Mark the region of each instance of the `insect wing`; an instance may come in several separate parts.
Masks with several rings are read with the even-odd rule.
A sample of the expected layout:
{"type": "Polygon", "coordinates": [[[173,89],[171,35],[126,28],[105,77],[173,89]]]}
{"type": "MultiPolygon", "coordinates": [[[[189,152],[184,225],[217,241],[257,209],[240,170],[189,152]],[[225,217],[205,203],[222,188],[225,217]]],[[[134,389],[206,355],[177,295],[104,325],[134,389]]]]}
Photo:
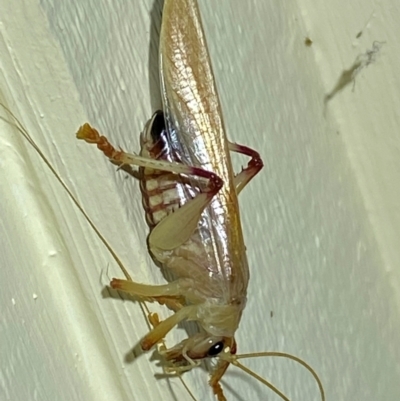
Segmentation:
{"type": "Polygon", "coordinates": [[[224,154],[228,153],[225,131],[223,124],[221,109],[209,57],[197,4],[194,0],[169,0],[165,1],[160,41],[160,68],[164,109],[167,124],[173,140],[177,140],[175,146],[180,146],[180,152],[186,163],[216,172],[224,181],[228,181],[231,173],[230,160],[223,160],[224,168],[219,168],[217,151],[224,154]]]}
{"type": "Polygon", "coordinates": [[[198,226],[207,261],[207,268],[210,272],[210,277],[220,281],[220,295],[227,303],[234,299],[244,299],[248,281],[248,269],[242,234],[232,167],[220,104],[198,8],[196,0],[165,0],[160,40],[160,72],[165,118],[172,145],[180,156],[183,163],[196,166],[216,173],[224,182],[223,187],[213,199],[209,207],[204,211],[198,226]]]}

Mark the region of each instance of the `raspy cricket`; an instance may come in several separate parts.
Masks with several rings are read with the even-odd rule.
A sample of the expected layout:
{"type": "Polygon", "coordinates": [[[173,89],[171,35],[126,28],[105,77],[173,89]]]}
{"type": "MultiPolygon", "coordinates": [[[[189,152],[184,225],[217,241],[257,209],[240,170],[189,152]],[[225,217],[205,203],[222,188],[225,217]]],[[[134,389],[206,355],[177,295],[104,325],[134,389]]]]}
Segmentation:
{"type": "MultiPolygon", "coordinates": [[[[95,145],[115,164],[123,168],[139,166],[143,204],[150,229],[148,240],[149,249],[154,259],[164,268],[172,272],[177,279],[167,284],[157,286],[138,283],[128,279],[113,279],[110,284],[112,288],[126,292],[139,299],[152,301],[167,305],[175,313],[161,322],[154,318],[154,327],[141,341],[142,350],[148,350],[161,342],[168,332],[184,320],[196,321],[201,328],[200,332],[169,348],[160,351],[170,365],[169,371],[180,372],[197,367],[204,358],[218,357],[218,362],[210,378],[210,385],[219,401],[225,400],[220,381],[230,363],[238,366],[266,384],[284,399],[289,400],[285,395],[238,362],[239,358],[271,355],[271,353],[258,353],[251,355],[236,355],[235,336],[246,302],[249,271],[239,213],[238,195],[263,166],[262,160],[257,152],[245,146],[234,144],[227,140],[219,101],[196,0],[165,0],[160,38],[160,71],[163,111],[158,111],[147,124],[142,136],[142,147],[140,156],[115,149],[108,140],[88,124],[82,125],[77,134],[78,138],[95,145]],[[233,173],[230,152],[236,152],[250,157],[247,167],[237,174],[233,173]]],[[[316,378],[323,399],[322,385],[312,369],[302,362],[316,378]]],[[[275,356],[284,356],[299,361],[296,357],[276,353],[275,356]]]]}
{"type": "MultiPolygon", "coordinates": [[[[149,249],[156,262],[175,275],[176,280],[159,286],[139,283],[133,280],[127,270],[101,235],[87,218],[122,269],[126,279],[116,278],[111,281],[112,288],[129,293],[139,300],[157,302],[168,307],[174,314],[160,322],[157,315],[148,316],[154,328],[141,340],[142,348],[147,351],[160,344],[159,351],[166,361],[168,372],[179,374],[196,367],[206,358],[216,358],[217,362],[210,379],[212,390],[219,401],[226,400],[220,381],[231,363],[269,387],[284,400],[290,400],[284,393],[240,363],[242,358],[271,356],[286,357],[300,363],[309,370],[316,380],[323,400],[324,395],[320,379],[309,366],[295,356],[277,352],[257,352],[253,354],[236,354],[235,336],[246,303],[249,272],[239,213],[238,195],[263,166],[259,153],[247,147],[229,142],[226,136],[222,114],[197,4],[195,0],[165,0],[160,41],[160,70],[164,110],[156,112],[147,124],[142,135],[142,149],[139,156],[114,148],[107,139],[86,123],[78,131],[78,138],[97,145],[110,160],[121,168],[130,171],[131,167],[138,167],[145,215],[150,228],[148,243],[149,249]],[[196,321],[200,332],[167,349],[162,343],[166,334],[184,320],[196,321]],[[247,167],[237,174],[233,171],[230,155],[231,151],[250,157],[247,167]]],[[[30,138],[21,126],[21,131],[30,138]]]]}

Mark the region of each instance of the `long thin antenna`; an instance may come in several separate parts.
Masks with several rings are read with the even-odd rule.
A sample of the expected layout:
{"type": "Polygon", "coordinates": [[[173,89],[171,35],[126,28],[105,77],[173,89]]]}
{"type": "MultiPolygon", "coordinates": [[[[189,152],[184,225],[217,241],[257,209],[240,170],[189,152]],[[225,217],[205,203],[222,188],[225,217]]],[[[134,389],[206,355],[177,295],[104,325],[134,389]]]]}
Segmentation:
{"type": "MultiPolygon", "coordinates": [[[[77,208],[84,217],[108,251],[123,273],[127,280],[132,281],[131,277],[124,265],[116,253],[106,239],[97,228],[94,223],[79,202],[75,196],[47,158],[33,139],[20,121],[10,109],[1,102],[0,106],[12,117],[15,122],[10,121],[1,116],[0,119],[17,129],[36,151],[42,160],[49,169],[68,195],[77,208]]],[[[140,306],[148,327],[151,328],[147,317],[150,315],[150,311],[145,303],[141,301],[139,301],[140,306]]],[[[180,374],[178,374],[179,379],[186,390],[194,401],[198,401],[193,394],[180,374]]],[[[165,347],[164,340],[162,341],[162,342],[165,347]]]]}
{"type": "Polygon", "coordinates": [[[298,363],[308,370],[312,375],[316,381],[319,389],[322,401],[325,401],[325,394],[323,386],[321,381],[319,377],[313,368],[304,361],[298,357],[294,355],[288,353],[272,351],[263,352],[244,354],[235,355],[228,353],[222,353],[219,358],[226,360],[232,364],[236,366],[250,375],[268,387],[278,395],[285,401],[291,401],[280,390],[271,383],[248,368],[239,362],[238,363],[238,359],[252,358],[259,357],[280,357],[290,359],[298,363]]]}

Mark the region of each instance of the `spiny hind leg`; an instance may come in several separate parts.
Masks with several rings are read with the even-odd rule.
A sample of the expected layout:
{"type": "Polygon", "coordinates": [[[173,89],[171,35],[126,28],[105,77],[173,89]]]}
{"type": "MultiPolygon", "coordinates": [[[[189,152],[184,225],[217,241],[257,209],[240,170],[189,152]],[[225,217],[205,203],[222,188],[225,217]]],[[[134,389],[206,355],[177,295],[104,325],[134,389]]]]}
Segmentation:
{"type": "Polygon", "coordinates": [[[130,165],[157,170],[196,177],[205,182],[200,191],[196,196],[174,212],[165,217],[152,231],[149,237],[149,245],[150,249],[154,254],[164,250],[171,250],[177,248],[188,240],[197,227],[201,214],[214,196],[223,187],[223,181],[214,173],[197,167],[185,165],[180,163],[170,162],[143,157],[127,153],[121,150],[117,151],[109,142],[106,137],[102,136],[93,128],[89,124],[85,124],[79,130],[77,134],[77,139],[82,139],[89,143],[96,144],[99,149],[114,163],[121,166],[130,165]]]}
{"type": "Polygon", "coordinates": [[[247,167],[234,177],[234,180],[236,192],[238,195],[243,189],[251,180],[263,167],[263,162],[258,152],[252,149],[245,146],[229,142],[229,149],[230,151],[245,155],[251,157],[251,159],[248,163],[247,167]]]}

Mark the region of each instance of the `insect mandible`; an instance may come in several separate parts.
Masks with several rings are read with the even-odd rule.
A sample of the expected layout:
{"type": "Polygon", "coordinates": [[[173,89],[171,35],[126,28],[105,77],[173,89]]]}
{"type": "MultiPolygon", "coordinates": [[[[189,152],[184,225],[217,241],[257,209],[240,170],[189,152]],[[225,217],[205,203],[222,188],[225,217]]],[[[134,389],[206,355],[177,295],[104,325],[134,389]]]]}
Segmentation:
{"type": "MultiPolygon", "coordinates": [[[[239,213],[238,194],[263,167],[259,153],[247,147],[227,141],[220,105],[196,0],[166,0],[164,4],[160,43],[160,71],[163,111],[156,112],[147,124],[141,138],[142,148],[139,156],[115,149],[108,140],[88,124],[82,125],[77,134],[78,138],[94,144],[115,164],[124,168],[139,167],[144,208],[150,229],[148,240],[149,250],[156,262],[173,273],[177,280],[161,285],[140,284],[129,279],[112,279],[111,288],[126,292],[139,299],[155,301],[168,306],[175,314],[160,322],[155,319],[154,327],[141,341],[142,350],[148,350],[163,340],[167,333],[184,320],[197,321],[202,331],[162,352],[172,371],[181,372],[198,366],[203,359],[218,356],[219,360],[210,380],[210,384],[219,401],[226,400],[219,381],[230,364],[234,364],[266,384],[287,401],[285,395],[239,363],[237,359],[251,355],[236,355],[235,335],[245,306],[249,272],[239,213]],[[236,152],[250,157],[247,167],[235,176],[231,161],[230,152],[236,152]]],[[[307,368],[316,378],[323,400],[324,396],[321,383],[315,373],[307,364],[288,354],[272,353],[258,353],[251,356],[284,356],[295,360],[307,368]]]]}

